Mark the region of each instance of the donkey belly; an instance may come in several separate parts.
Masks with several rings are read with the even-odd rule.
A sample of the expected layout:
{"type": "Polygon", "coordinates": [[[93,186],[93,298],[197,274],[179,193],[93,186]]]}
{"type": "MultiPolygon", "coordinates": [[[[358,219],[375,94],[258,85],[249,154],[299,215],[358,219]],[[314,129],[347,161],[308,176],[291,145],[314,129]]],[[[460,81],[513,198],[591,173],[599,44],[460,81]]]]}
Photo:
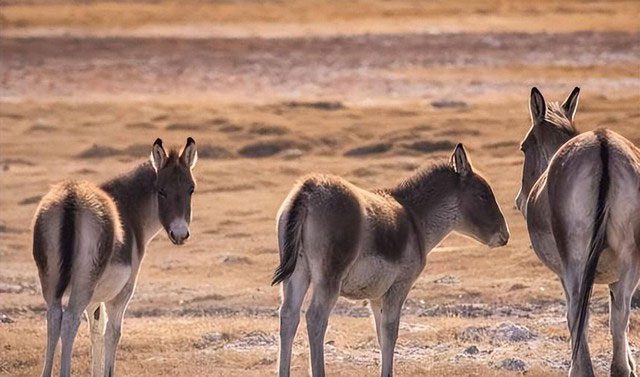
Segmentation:
{"type": "Polygon", "coordinates": [[[380,297],[386,292],[396,279],[398,271],[397,267],[378,257],[371,255],[363,255],[356,260],[342,281],[341,290],[341,295],[351,299],[375,299],[380,297]]]}
{"type": "Polygon", "coordinates": [[[129,265],[118,263],[110,263],[105,270],[99,279],[94,291],[92,298],[92,302],[105,302],[114,298],[123,288],[129,279],[131,274],[131,266],[129,265]]]}

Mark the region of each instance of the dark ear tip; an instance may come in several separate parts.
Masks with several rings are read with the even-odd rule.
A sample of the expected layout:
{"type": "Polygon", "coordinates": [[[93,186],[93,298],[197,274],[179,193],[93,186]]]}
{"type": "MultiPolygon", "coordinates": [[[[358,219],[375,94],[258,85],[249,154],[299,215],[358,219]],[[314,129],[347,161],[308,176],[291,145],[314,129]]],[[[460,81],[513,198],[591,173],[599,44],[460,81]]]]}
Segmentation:
{"type": "Polygon", "coordinates": [[[161,138],[157,138],[154,143],[153,145],[156,146],[156,145],[162,147],[163,143],[161,138]]]}
{"type": "Polygon", "coordinates": [[[188,137],[187,140],[187,145],[194,144],[195,144],[195,140],[191,137],[188,137]]]}
{"type": "Polygon", "coordinates": [[[537,87],[532,87],[531,92],[532,96],[534,94],[541,94],[541,93],[537,87]]]}
{"type": "Polygon", "coordinates": [[[580,87],[578,87],[576,86],[573,91],[573,92],[577,93],[576,94],[580,92],[580,87]]]}
{"type": "Polygon", "coordinates": [[[461,143],[457,143],[456,148],[455,146],[455,150],[463,150],[465,149],[463,144],[461,143]]]}

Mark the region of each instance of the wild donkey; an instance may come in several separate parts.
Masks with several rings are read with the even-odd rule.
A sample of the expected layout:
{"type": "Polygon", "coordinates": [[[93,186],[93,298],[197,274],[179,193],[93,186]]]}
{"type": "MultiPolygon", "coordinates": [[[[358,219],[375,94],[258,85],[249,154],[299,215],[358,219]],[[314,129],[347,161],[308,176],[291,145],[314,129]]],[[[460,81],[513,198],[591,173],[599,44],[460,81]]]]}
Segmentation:
{"type": "Polygon", "coordinates": [[[563,104],[551,103],[547,106],[541,93],[533,87],[530,102],[532,125],[521,146],[525,156],[521,189],[516,200],[517,206],[525,216],[533,248],[540,259],[561,278],[567,301],[567,320],[572,339],[572,355],[571,376],[594,376],[587,343],[588,307],[593,283],[609,284],[610,292],[610,325],[613,341],[613,355],[611,375],[620,376],[637,375],[627,338],[631,298],[640,278],[640,150],[620,135],[605,129],[579,134],[574,125],[574,118],[578,102],[579,88],[575,88],[563,104]]]}
{"type": "Polygon", "coordinates": [[[172,149],[167,155],[159,138],[152,147],[150,163],[144,163],[131,172],[108,182],[99,187],[84,181],[65,181],[53,187],[40,203],[34,219],[33,253],[39,272],[43,295],[47,305],[47,345],[42,376],[51,376],[54,353],[61,333],[62,343],[60,376],[70,376],[72,349],[82,313],[86,310],[91,334],[93,376],[101,375],[104,362],[104,376],[113,376],[116,348],[120,337],[123,314],[134,291],[137,277],[147,245],[161,229],[165,229],[174,244],[181,245],[189,236],[189,226],[191,218],[191,199],[195,185],[191,171],[197,160],[196,144],[192,138],[188,138],[182,153],[172,149]],[[67,290],[69,294],[67,306],[62,310],[62,297],[67,290]]]}
{"type": "Polygon", "coordinates": [[[280,251],[280,264],[274,274],[273,285],[283,281],[282,303],[280,311],[280,347],[279,376],[289,376],[293,340],[299,323],[300,309],[309,284],[313,284],[312,299],[306,315],[311,357],[311,369],[314,377],[324,376],[324,338],[330,313],[340,295],[353,299],[369,299],[375,322],[382,357],[381,376],[391,376],[394,352],[402,306],[409,291],[425,266],[427,254],[451,231],[456,230],[492,247],[505,245],[509,237],[508,227],[488,183],[474,171],[462,145],[458,144],[449,163],[436,165],[409,178],[394,188],[370,192],[356,186],[339,177],[318,175],[307,177],[294,188],[280,208],[278,216],[278,236],[280,251]]]}

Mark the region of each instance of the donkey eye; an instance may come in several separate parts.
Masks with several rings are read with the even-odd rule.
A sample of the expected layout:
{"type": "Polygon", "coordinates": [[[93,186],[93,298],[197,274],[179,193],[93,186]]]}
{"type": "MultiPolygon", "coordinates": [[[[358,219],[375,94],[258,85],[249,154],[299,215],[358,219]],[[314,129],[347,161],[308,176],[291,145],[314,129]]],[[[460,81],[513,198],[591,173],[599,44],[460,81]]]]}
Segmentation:
{"type": "Polygon", "coordinates": [[[158,191],[158,195],[162,198],[166,198],[167,196],[165,191],[160,189],[158,191]]]}

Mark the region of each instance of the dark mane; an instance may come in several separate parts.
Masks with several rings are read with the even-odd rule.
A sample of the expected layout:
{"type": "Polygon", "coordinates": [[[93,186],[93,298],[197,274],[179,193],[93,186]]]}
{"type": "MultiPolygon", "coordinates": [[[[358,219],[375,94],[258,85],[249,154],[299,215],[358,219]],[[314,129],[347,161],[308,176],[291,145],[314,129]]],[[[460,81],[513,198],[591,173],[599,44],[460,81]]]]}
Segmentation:
{"type": "Polygon", "coordinates": [[[438,162],[420,169],[420,170],[391,188],[380,190],[379,191],[387,193],[396,198],[415,199],[410,197],[417,196],[421,196],[428,192],[434,190],[434,183],[437,181],[441,181],[446,179],[457,178],[457,175],[449,162],[438,162]]]}
{"type": "Polygon", "coordinates": [[[578,131],[575,126],[567,117],[564,110],[561,105],[557,102],[549,102],[547,106],[547,110],[545,114],[545,121],[550,124],[556,127],[553,127],[570,138],[578,135],[578,131]]]}

